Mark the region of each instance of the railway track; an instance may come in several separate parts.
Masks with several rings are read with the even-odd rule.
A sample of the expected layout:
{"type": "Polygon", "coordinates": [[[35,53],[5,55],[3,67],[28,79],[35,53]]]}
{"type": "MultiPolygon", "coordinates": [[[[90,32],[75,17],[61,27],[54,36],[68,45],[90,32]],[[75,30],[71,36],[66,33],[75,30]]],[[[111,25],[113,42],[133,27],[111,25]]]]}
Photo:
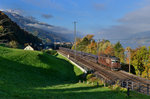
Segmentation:
{"type": "Polygon", "coordinates": [[[131,87],[136,86],[135,89],[140,91],[139,89],[140,89],[139,83],[141,86],[141,88],[143,88],[142,94],[143,93],[147,93],[146,90],[148,89],[144,89],[146,87],[147,88],[147,85],[150,85],[150,80],[147,80],[143,78],[136,76],[132,74],[130,74],[126,72],[121,70],[119,71],[112,71],[109,69],[100,65],[89,60],[84,56],[80,55],[76,55],[76,59],[74,59],[75,57],[74,53],[70,52],[63,51],[61,50],[61,51],[59,50],[60,53],[62,53],[67,56],[68,54],[70,55],[70,59],[71,59],[82,64],[83,66],[87,68],[95,71],[94,74],[96,74],[96,75],[101,77],[105,79],[104,80],[112,84],[113,84],[117,81],[125,83],[123,82],[134,82],[134,85],[130,85],[133,86],[131,87]]]}
{"type": "MultiPolygon", "coordinates": [[[[80,62],[86,66],[88,68],[93,70],[94,72],[95,70],[95,74],[97,74],[99,76],[104,76],[105,78],[105,80],[109,81],[114,82],[119,79],[115,74],[116,73],[113,73],[109,72],[102,67],[97,64],[91,62],[86,59],[85,59],[82,57],[77,55],[76,61],[79,62],[80,62]]],[[[70,53],[63,51],[60,52],[66,55],[68,55],[69,53],[70,57],[70,58],[74,58],[74,54],[72,53],[70,53]]]]}

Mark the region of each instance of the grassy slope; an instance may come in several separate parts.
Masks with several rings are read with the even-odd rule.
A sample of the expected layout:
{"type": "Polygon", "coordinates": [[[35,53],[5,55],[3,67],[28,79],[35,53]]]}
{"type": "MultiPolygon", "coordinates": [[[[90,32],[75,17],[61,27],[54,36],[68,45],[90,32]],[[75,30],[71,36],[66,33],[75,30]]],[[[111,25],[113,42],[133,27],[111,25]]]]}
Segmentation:
{"type": "MultiPolygon", "coordinates": [[[[41,53],[43,52],[16,50],[18,49],[11,49],[0,47],[0,96],[2,99],[7,98],[5,99],[15,98],[13,99],[19,98],[23,98],[28,99],[32,98],[37,99],[37,98],[50,99],[57,98],[62,99],[98,99],[102,98],[107,99],[125,99],[127,94],[123,93],[114,92],[107,88],[99,87],[98,88],[91,85],[82,84],[76,83],[77,79],[76,75],[77,76],[83,73],[77,68],[72,65],[63,57],[59,55],[56,57],[45,54],[41,53]]],[[[149,99],[149,97],[141,95],[137,95],[136,93],[132,93],[132,95],[129,99],[138,99],[145,98],[149,99]]]]}

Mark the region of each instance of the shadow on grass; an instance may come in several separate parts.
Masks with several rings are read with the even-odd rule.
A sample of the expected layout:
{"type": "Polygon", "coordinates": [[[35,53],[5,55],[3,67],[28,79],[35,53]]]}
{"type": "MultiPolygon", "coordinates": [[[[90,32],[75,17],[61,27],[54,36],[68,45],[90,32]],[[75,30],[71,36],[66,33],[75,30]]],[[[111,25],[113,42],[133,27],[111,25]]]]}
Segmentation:
{"type": "MultiPolygon", "coordinates": [[[[150,97],[146,96],[145,97],[138,95],[134,94],[133,96],[133,94],[129,97],[127,97],[126,92],[120,92],[112,91],[108,89],[102,87],[98,87],[93,86],[89,87],[85,87],[69,88],[65,88],[59,89],[61,88],[57,89],[58,88],[52,89],[35,89],[32,94],[34,97],[35,95],[37,99],[42,99],[40,98],[45,99],[141,99],[141,98],[145,99],[149,99],[150,97]]],[[[27,94],[31,93],[30,90],[27,94]]],[[[30,98],[32,98],[32,96],[27,97],[30,98]]]]}
{"type": "MultiPolygon", "coordinates": [[[[72,77],[77,78],[73,70],[73,66],[71,64],[68,71],[70,70],[69,74],[71,72],[72,72],[71,74],[69,77],[65,75],[67,74],[61,75],[61,73],[60,72],[52,68],[48,69],[40,67],[33,66],[29,65],[22,64],[18,62],[6,59],[7,58],[0,57],[0,81],[6,80],[5,81],[6,84],[10,84],[15,88],[32,88],[39,87],[50,86],[62,84],[75,83],[76,83],[76,80],[72,80],[74,79],[70,77],[71,76],[74,76],[72,77]]],[[[60,60],[63,61],[65,60],[60,60]]],[[[1,85],[1,81],[0,83],[1,85]]]]}
{"type": "MultiPolygon", "coordinates": [[[[45,89],[39,88],[36,89],[38,90],[42,90],[40,91],[44,90],[50,92],[58,92],[59,94],[59,92],[72,91],[76,91],[89,90],[94,89],[99,87],[96,86],[88,86],[84,87],[79,87],[69,88],[59,89],[55,88],[57,89],[51,89],[47,88],[47,90],[45,86],[45,89]]],[[[103,86],[98,86],[101,87],[103,86]]]]}
{"type": "Polygon", "coordinates": [[[57,62],[56,60],[54,64],[57,65],[54,67],[58,66],[57,70],[58,69],[60,69],[60,72],[61,71],[65,73],[66,72],[66,75],[71,77],[72,81],[77,82],[78,82],[79,79],[82,79],[82,75],[84,74],[77,76],[76,77],[76,73],[74,71],[74,65],[73,65],[68,61],[64,59],[58,58],[58,56],[57,58],[58,54],[53,56],[54,55],[50,55],[46,53],[43,53],[43,55],[40,55],[39,58],[42,62],[43,63],[47,64],[48,66],[50,63],[51,62],[46,60],[49,59],[50,61],[49,57],[50,58],[57,60],[57,62]],[[66,67],[66,71],[65,71],[61,70],[62,67],[62,69],[65,69],[66,67]]]}

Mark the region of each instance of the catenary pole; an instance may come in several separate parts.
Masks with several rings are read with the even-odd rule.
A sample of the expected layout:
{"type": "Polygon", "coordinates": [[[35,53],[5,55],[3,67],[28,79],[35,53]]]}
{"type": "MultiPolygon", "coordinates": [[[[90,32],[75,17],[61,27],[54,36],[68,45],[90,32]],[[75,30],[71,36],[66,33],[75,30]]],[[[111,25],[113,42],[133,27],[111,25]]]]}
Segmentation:
{"type": "Polygon", "coordinates": [[[76,23],[78,22],[74,21],[74,37],[75,49],[75,61],[76,59],[76,23]]]}

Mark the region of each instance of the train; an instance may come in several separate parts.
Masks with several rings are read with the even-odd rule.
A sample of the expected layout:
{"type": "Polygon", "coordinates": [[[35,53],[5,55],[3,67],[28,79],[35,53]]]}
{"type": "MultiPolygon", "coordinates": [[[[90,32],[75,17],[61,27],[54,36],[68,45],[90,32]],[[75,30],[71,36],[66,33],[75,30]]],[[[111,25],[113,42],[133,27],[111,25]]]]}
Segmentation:
{"type": "Polygon", "coordinates": [[[68,56],[70,52],[71,53],[76,53],[78,57],[83,57],[85,59],[95,63],[101,66],[103,66],[112,70],[115,70],[116,71],[121,69],[120,59],[117,57],[104,54],[96,55],[95,55],[88,53],[84,53],[86,52],[72,50],[67,48],[59,47],[59,51],[60,50],[68,52],[68,56]]]}

